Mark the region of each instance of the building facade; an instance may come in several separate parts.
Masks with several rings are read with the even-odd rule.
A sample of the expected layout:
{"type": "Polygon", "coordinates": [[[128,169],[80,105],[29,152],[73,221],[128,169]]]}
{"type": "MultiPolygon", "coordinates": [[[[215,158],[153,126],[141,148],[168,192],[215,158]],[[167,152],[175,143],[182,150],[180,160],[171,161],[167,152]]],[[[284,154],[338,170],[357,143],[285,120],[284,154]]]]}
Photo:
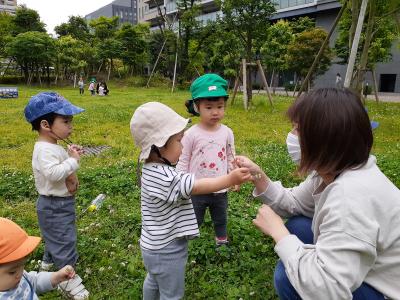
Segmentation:
{"type": "Polygon", "coordinates": [[[16,11],[17,5],[17,0],[0,0],[0,12],[6,12],[14,15],[16,11]]]}
{"type": "Polygon", "coordinates": [[[109,17],[113,17],[118,16],[120,24],[125,23],[138,24],[137,13],[137,0],[116,0],[111,3],[98,9],[95,11],[85,16],[85,19],[88,21],[99,18],[101,16],[109,17]]]}

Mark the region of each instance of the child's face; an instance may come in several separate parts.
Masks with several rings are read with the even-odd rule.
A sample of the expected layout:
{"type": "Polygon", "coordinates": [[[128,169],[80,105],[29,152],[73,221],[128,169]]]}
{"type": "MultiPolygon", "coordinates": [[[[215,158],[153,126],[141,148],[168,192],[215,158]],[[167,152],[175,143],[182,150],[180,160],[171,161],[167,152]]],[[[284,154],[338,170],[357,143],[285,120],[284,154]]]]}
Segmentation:
{"type": "Polygon", "coordinates": [[[183,131],[170,137],[165,146],[164,146],[159,149],[161,155],[174,165],[175,164],[177,163],[182,152],[182,148],[183,148],[181,141],[183,137],[183,131]]]}
{"type": "Polygon", "coordinates": [[[22,277],[24,269],[24,266],[27,260],[27,258],[26,257],[19,260],[0,265],[0,292],[5,291],[16,288],[18,285],[22,277]]]}
{"type": "Polygon", "coordinates": [[[212,101],[204,99],[199,101],[198,106],[200,117],[202,123],[208,126],[214,126],[216,125],[223,119],[225,111],[225,99],[222,97],[217,100],[212,101]]]}
{"type": "Polygon", "coordinates": [[[52,132],[56,135],[57,139],[61,138],[62,139],[68,138],[72,132],[73,128],[72,122],[73,118],[72,116],[57,116],[54,120],[53,124],[50,127],[52,132]]]}

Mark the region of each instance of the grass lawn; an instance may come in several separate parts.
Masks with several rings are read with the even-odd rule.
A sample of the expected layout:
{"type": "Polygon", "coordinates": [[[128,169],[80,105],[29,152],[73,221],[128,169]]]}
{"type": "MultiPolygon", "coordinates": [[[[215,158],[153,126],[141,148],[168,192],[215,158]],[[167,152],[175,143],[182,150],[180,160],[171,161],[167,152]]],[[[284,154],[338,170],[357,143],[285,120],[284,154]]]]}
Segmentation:
{"type": "MultiPolygon", "coordinates": [[[[78,248],[80,256],[77,272],[83,277],[93,299],[140,299],[145,270],[142,263],[138,241],[140,234],[140,191],[136,184],[135,168],[138,152],[130,135],[129,122],[135,108],[141,104],[150,101],[160,101],[170,106],[183,116],[187,116],[183,103],[189,96],[189,92],[181,91],[171,94],[169,89],[130,88],[110,84],[111,95],[107,97],[91,97],[87,91],[80,97],[78,89],[57,88],[58,92],[77,105],[87,110],[74,118],[74,132],[71,137],[74,142],[83,145],[108,145],[113,147],[98,157],[85,157],[81,159],[81,167],[78,173],[81,186],[76,198],[78,213],[84,209],[97,194],[104,193],[108,195],[104,205],[99,211],[83,215],[78,221],[78,248]]],[[[250,223],[261,203],[250,198],[251,186],[246,183],[239,193],[230,193],[229,222],[228,229],[231,243],[229,247],[214,249],[212,224],[209,216],[201,229],[201,237],[190,243],[186,280],[186,299],[275,299],[272,281],[273,272],[277,257],[274,253],[272,240],[264,237],[250,223]]],[[[30,96],[46,89],[20,87],[20,98],[16,100],[0,100],[0,215],[14,220],[32,234],[39,235],[35,206],[37,195],[34,185],[31,167],[31,155],[36,136],[23,116],[23,110],[30,96]]],[[[233,106],[229,103],[224,123],[234,130],[237,153],[247,155],[260,164],[273,180],[281,180],[287,187],[298,183],[302,180],[295,176],[295,167],[291,162],[286,150],[285,141],[290,125],[284,114],[293,99],[282,97],[274,97],[274,108],[269,107],[265,96],[256,95],[253,106],[248,112],[243,111],[240,97],[233,106]]],[[[400,188],[400,104],[368,102],[367,106],[372,119],[380,122],[380,126],[374,133],[375,141],[373,151],[383,172],[400,188]]],[[[43,243],[26,266],[26,270],[34,270],[43,253],[43,243]]],[[[58,299],[59,295],[55,292],[46,295],[42,299],[58,299]]]]}

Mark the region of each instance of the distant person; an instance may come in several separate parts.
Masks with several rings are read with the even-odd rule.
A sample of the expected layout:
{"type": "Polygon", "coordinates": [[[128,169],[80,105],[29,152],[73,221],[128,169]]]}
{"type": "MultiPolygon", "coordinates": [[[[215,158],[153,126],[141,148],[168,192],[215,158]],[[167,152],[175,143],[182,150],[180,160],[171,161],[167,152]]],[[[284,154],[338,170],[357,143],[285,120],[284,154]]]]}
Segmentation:
{"type": "Polygon", "coordinates": [[[98,95],[100,96],[104,96],[104,88],[103,83],[101,83],[98,88],[98,95]]]}
{"type": "Polygon", "coordinates": [[[107,95],[109,94],[109,90],[107,86],[106,82],[103,82],[104,91],[104,95],[108,96],[107,95]]]}
{"type": "Polygon", "coordinates": [[[363,88],[363,93],[364,99],[366,99],[370,92],[369,89],[369,83],[367,82],[365,82],[365,84],[363,88]]]}
{"type": "Polygon", "coordinates": [[[340,74],[341,73],[337,73],[336,75],[336,79],[335,84],[336,88],[342,88],[343,86],[342,78],[340,74]]]}
{"type": "Polygon", "coordinates": [[[82,77],[80,77],[80,79],[78,83],[80,95],[83,95],[84,93],[84,82],[82,77]]]}
{"type": "Polygon", "coordinates": [[[91,94],[91,96],[95,96],[95,86],[94,81],[91,81],[89,85],[88,91],[89,90],[91,94]]]}

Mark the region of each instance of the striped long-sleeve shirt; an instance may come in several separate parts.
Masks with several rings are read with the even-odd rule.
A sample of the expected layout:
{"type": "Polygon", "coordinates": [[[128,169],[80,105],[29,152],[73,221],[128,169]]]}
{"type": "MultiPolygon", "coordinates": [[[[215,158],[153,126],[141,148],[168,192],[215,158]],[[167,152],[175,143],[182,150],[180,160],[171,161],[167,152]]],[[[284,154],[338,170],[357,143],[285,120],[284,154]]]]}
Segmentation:
{"type": "Polygon", "coordinates": [[[164,248],[175,239],[183,237],[192,238],[198,236],[199,232],[197,222],[190,197],[194,184],[194,175],[176,171],[175,168],[159,163],[147,163],[143,165],[141,181],[141,205],[142,225],[140,243],[142,248],[149,250],[158,250],[164,248]]]}

